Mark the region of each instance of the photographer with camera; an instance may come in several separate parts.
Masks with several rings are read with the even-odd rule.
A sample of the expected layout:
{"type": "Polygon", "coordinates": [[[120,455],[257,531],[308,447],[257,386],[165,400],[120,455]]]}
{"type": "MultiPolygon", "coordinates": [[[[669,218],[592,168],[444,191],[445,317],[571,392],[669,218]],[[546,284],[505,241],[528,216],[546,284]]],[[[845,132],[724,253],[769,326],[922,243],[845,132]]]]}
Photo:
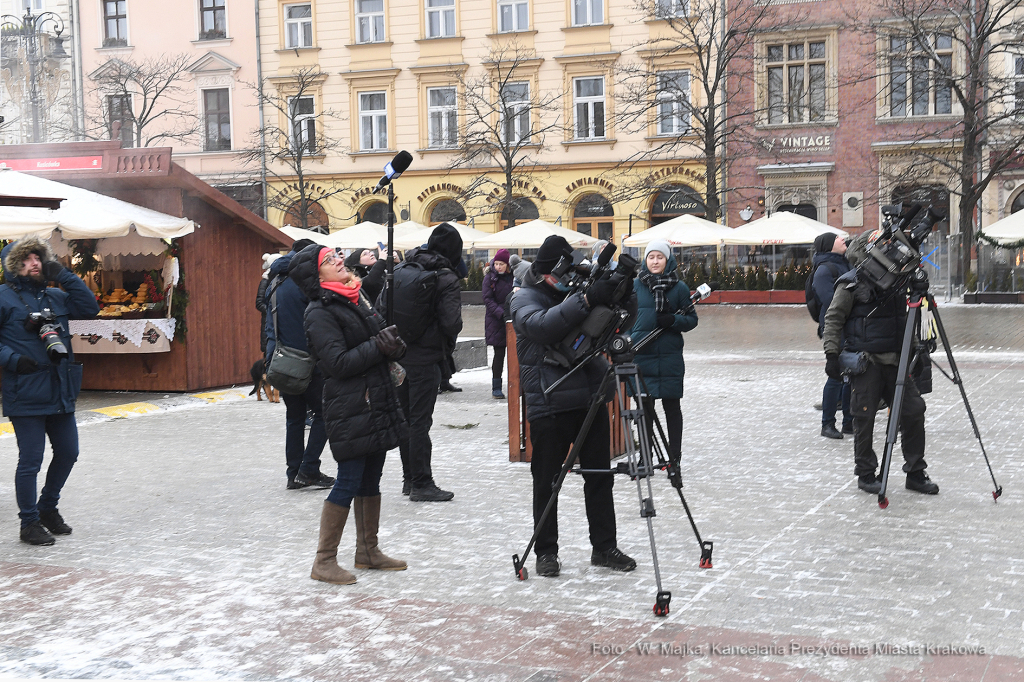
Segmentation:
{"type": "MultiPolygon", "coordinates": [[[[632,330],[633,339],[639,340],[658,329],[663,330],[657,338],[636,354],[635,361],[642,374],[648,393],[643,402],[648,414],[654,413],[654,400],[660,399],[665,413],[669,454],[676,462],[680,459],[683,419],[680,404],[684,389],[683,334],[697,327],[698,320],[688,286],[679,280],[676,270],[676,262],[668,243],[663,240],[652,240],[646,248],[643,268],[634,283],[638,308],[637,318],[632,330]]],[[[653,436],[653,419],[648,422],[649,436],[653,436]]]]}
{"type": "MultiPolygon", "coordinates": [[[[552,495],[552,485],[559,473],[571,445],[585,421],[591,400],[601,386],[608,367],[607,361],[597,355],[548,394],[545,389],[570,372],[570,368],[545,360],[549,348],[560,343],[587,318],[593,308],[612,304],[620,284],[607,275],[594,281],[586,290],[570,293],[564,282],[550,273],[563,258],[572,260],[572,248],[562,236],[549,236],[541,246],[534,263],[524,275],[523,287],[512,295],[510,309],[516,334],[522,391],[525,395],[532,448],[533,506],[535,525],[539,520],[552,495]]],[[[637,563],[617,548],[613,495],[613,475],[583,474],[585,503],[592,547],[591,564],[621,571],[633,571],[637,563]]],[[[601,409],[581,447],[579,461],[583,469],[608,469],[610,465],[610,428],[607,410],[601,409]]],[[[542,576],[559,576],[557,502],[536,537],[537,573],[542,576]]],[[[624,307],[635,310],[635,296],[630,291],[624,307]]],[[[607,402],[613,398],[613,388],[609,387],[603,399],[607,402]]]]}
{"type": "MultiPolygon", "coordinates": [[[[823,340],[828,377],[842,381],[840,353],[860,355],[864,369],[858,373],[849,372],[851,387],[851,410],[853,417],[855,471],[860,489],[871,494],[879,494],[882,486],[880,473],[876,474],[878,459],[872,445],[874,421],[880,398],[889,406],[893,403],[907,313],[907,299],[904,290],[888,290],[878,286],[858,267],[868,258],[866,247],[870,235],[866,233],[852,240],[846,255],[854,269],[838,278],[832,301],[824,317],[823,340]]],[[[900,419],[901,444],[904,457],[907,489],[934,496],[940,488],[927,476],[924,456],[925,438],[925,403],[912,377],[907,375],[900,419]]]]}
{"type": "Polygon", "coordinates": [[[3,413],[9,417],[15,432],[19,449],[15,488],[21,522],[20,540],[33,545],[53,545],[55,535],[66,535],[72,532],[57,510],[60,493],[78,457],[79,452],[75,405],[82,384],[82,366],[73,361],[68,319],[94,317],[99,310],[96,298],[81,279],[56,261],[48,243],[36,237],[26,237],[7,246],[0,253],[6,284],[0,286],[0,365],[3,369],[3,413]],[[47,436],[53,453],[41,493],[37,499],[37,475],[41,469],[47,436]],[[47,281],[55,281],[63,289],[46,287],[47,281]]]}

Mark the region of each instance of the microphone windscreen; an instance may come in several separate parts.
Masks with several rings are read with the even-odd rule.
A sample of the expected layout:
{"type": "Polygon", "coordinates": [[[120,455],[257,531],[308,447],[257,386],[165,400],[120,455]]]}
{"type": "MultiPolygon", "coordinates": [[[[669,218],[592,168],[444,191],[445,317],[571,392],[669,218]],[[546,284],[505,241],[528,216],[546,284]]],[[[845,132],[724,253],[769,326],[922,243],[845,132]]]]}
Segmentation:
{"type": "Polygon", "coordinates": [[[396,174],[400,174],[406,171],[412,163],[413,157],[409,152],[402,150],[394,157],[391,163],[391,167],[396,174]]]}
{"type": "Polygon", "coordinates": [[[603,267],[608,264],[617,249],[616,245],[609,243],[604,247],[599,256],[597,262],[599,266],[603,267]]]}

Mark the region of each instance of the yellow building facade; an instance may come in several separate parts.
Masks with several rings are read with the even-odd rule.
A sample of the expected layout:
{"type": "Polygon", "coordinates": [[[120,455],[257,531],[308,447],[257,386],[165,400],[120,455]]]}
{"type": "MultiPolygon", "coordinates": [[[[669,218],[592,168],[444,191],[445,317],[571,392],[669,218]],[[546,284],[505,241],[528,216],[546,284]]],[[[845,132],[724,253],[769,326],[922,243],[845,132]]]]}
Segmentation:
{"type": "MultiPolygon", "coordinates": [[[[281,112],[265,112],[269,125],[294,130],[292,144],[310,144],[303,168],[308,184],[320,187],[325,197],[312,213],[335,230],[363,220],[386,221],[386,197],[371,192],[387,162],[401,149],[413,155],[411,167],[394,183],[396,221],[412,220],[427,225],[456,218],[486,232],[503,229],[504,179],[500,165],[476,160],[452,170],[476,117],[503,117],[468,104],[488,78],[505,78],[508,90],[535,104],[516,121],[518,108],[512,107],[498,125],[505,135],[526,135],[528,130],[543,130],[524,151],[530,162],[513,177],[517,224],[536,217],[618,242],[626,235],[685,212],[703,216],[704,166],[697,154],[655,161],[642,158],[667,135],[678,136],[683,117],[674,123],[649,115],[639,126],[617,123],[616,111],[623,103],[622,68],[643,63],[681,78],[683,97],[700,107],[698,89],[692,86],[685,57],[658,57],[645,48],[665,29],[665,21],[644,21],[632,0],[301,0],[259,0],[262,69],[267,87],[292,98],[295,73],[317,69],[317,79],[303,94],[301,121],[283,120],[281,112]],[[502,67],[514,55],[514,73],[502,67]]],[[[294,215],[273,206],[268,219],[278,225],[295,224],[294,215]]],[[[295,181],[286,167],[271,168],[278,186],[295,181]]]]}

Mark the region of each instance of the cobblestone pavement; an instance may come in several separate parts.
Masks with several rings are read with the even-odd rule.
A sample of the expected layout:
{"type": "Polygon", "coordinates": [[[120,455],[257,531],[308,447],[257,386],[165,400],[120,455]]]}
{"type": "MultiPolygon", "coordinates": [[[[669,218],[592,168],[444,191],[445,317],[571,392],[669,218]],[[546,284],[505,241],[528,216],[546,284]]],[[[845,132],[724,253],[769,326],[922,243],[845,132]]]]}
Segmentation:
{"type": "MultiPolygon", "coordinates": [[[[358,584],[335,587],[309,580],[323,491],[286,491],[283,467],[284,406],[242,398],[81,425],[81,457],[62,498],[60,509],[75,531],[47,549],[20,544],[11,480],[17,456],[15,438],[0,435],[0,468],[7,476],[0,498],[0,678],[232,680],[929,680],[1024,680],[1024,610],[1021,487],[1024,477],[1019,431],[1024,402],[1024,354],[1002,310],[950,308],[944,319],[956,346],[956,358],[1004,496],[993,504],[992,485],[957,390],[937,374],[927,413],[929,472],[943,490],[934,498],[905,491],[897,465],[892,468],[888,510],[857,489],[852,472],[852,440],[832,441],[819,437],[823,361],[802,309],[702,308],[701,327],[687,335],[683,489],[703,536],[715,542],[713,569],[698,569],[700,552],[678,498],[663,476],[654,480],[655,531],[664,587],[673,593],[668,618],[651,614],[656,587],[635,484],[620,476],[614,486],[620,548],[638,560],[638,571],[625,575],[590,566],[580,480],[569,479],[560,504],[562,577],[515,580],[511,556],[522,552],[531,532],[529,467],[508,462],[505,402],[491,400],[487,370],[462,371],[453,381],[465,391],[440,397],[432,431],[436,481],[457,494],[451,503],[413,503],[402,497],[397,455],[385,466],[381,546],[411,564],[405,572],[358,571],[358,584]]],[[[341,542],[341,565],[351,568],[354,537],[351,526],[341,542]]]]}

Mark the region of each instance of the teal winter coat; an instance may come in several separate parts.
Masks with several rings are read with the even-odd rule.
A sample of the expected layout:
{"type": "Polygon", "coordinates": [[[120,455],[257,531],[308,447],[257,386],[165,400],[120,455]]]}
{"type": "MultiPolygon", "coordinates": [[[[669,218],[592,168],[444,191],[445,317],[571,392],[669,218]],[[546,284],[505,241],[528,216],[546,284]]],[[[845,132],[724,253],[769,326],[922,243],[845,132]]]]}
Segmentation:
{"type": "MultiPolygon", "coordinates": [[[[661,399],[678,399],[683,397],[683,379],[685,371],[683,356],[683,333],[694,329],[698,323],[697,313],[690,308],[690,289],[681,281],[665,293],[675,320],[673,326],[663,332],[659,337],[636,354],[635,361],[641,372],[651,397],[661,399]]],[[[635,344],[657,328],[657,314],[653,292],[638,278],[634,280],[638,310],[636,320],[631,334],[635,344]]],[[[665,271],[673,270],[677,267],[674,257],[669,257],[665,271]]],[[[645,264],[641,272],[648,272],[645,264]]]]}

